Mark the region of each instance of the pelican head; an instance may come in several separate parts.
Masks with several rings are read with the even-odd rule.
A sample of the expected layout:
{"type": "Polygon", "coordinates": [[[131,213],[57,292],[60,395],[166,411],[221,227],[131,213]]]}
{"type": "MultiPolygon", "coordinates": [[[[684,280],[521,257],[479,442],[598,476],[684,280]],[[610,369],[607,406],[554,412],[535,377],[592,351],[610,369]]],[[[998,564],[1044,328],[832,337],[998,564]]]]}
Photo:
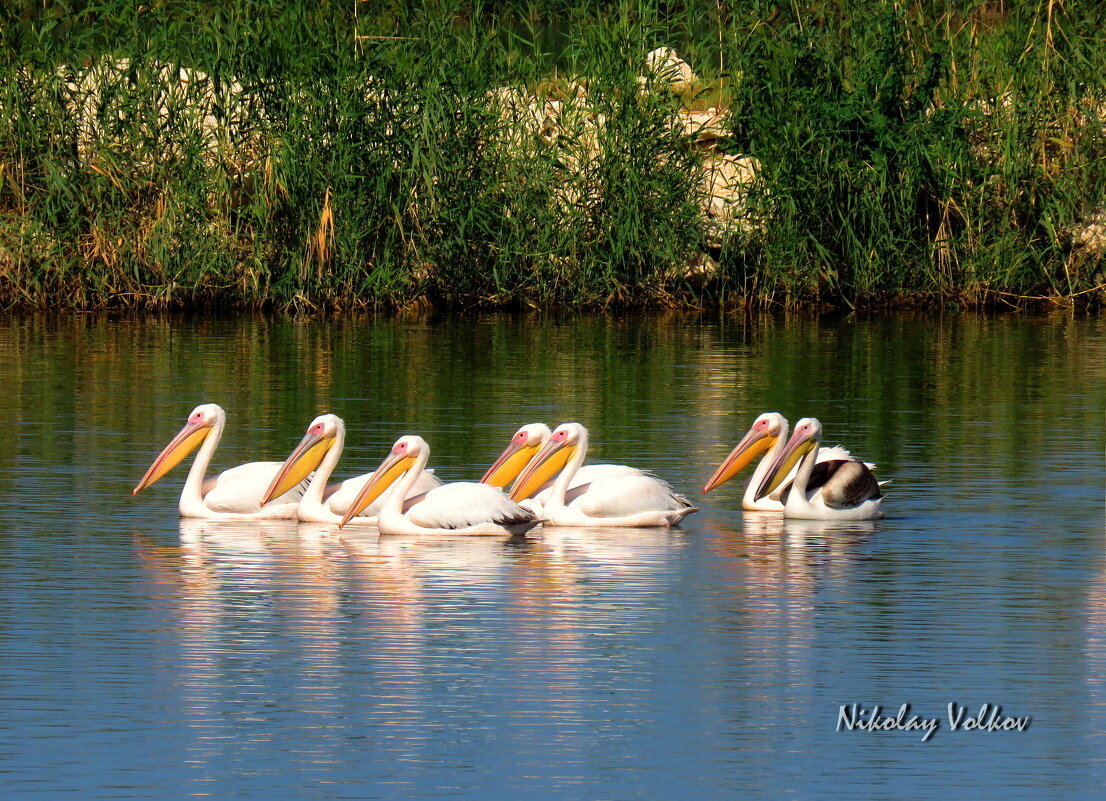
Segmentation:
{"type": "Polygon", "coordinates": [[[786,429],[788,423],[781,413],[767,412],[757,417],[753,425],[712,476],[702,490],[704,494],[726,482],[760,455],[773,447],[786,429]]]}
{"type": "Polygon", "coordinates": [[[814,418],[804,418],[799,420],[785,447],[770,467],[756,492],[757,499],[769,494],[776,489],[800,459],[812,450],[817,449],[821,438],[822,428],[820,421],[814,418]]]}
{"type": "Polygon", "coordinates": [[[413,435],[406,435],[397,440],[386,458],[372,475],[352,504],[339,525],[341,528],[379,497],[390,486],[413,466],[424,453],[428,454],[429,446],[423,438],[413,435]]]}
{"type": "Polygon", "coordinates": [[[519,475],[533,456],[549,439],[552,433],[548,426],[543,423],[532,423],[521,426],[513,436],[509,445],[483,476],[480,482],[503,488],[519,475]]]}
{"type": "Polygon", "coordinates": [[[587,429],[579,423],[565,423],[556,428],[542,449],[515,483],[509,497],[516,502],[530,497],[570,461],[582,443],[587,444],[587,429]]]}
{"type": "Polygon", "coordinates": [[[333,447],[340,433],[344,431],[344,422],[334,414],[325,414],[314,418],[302,440],[285,462],[271,483],[261,501],[262,506],[287,492],[307,478],[319,465],[329,450],[333,447]]]}
{"type": "Polygon", "coordinates": [[[184,426],[181,430],[160,453],[132,492],[132,496],[157,481],[175,467],[190,453],[203,442],[214,428],[225,422],[225,411],[216,404],[201,404],[190,413],[184,426]]]}

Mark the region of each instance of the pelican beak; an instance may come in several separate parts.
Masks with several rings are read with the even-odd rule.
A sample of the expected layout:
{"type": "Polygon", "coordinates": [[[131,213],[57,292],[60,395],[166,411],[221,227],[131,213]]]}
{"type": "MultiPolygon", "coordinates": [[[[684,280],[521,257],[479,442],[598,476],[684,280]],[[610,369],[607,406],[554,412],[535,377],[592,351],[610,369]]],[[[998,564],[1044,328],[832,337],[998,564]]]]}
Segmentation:
{"type": "Polygon", "coordinates": [[[567,464],[576,451],[576,445],[567,444],[565,440],[559,441],[550,440],[514,484],[510,493],[510,498],[517,502],[532,496],[567,464]]]}
{"type": "Polygon", "coordinates": [[[777,437],[753,429],[748,432],[714,473],[702,490],[704,494],[721,485],[747,466],[757,457],[775,445],[777,437]]]}
{"type": "Polygon", "coordinates": [[[770,494],[781,484],[800,459],[817,446],[815,441],[809,435],[796,431],[792,435],[784,449],[770,467],[755,494],[755,498],[758,499],[770,494]]]}
{"type": "Polygon", "coordinates": [[[204,440],[211,429],[210,425],[198,423],[188,423],[182,429],[169,443],[156,458],[138,484],[132,491],[132,496],[161,478],[176,466],[204,440]]]}
{"type": "Polygon", "coordinates": [[[388,457],[383,461],[363,488],[341,521],[338,527],[344,527],[348,522],[382,495],[384,491],[410,468],[416,460],[413,456],[390,453],[388,457]]]}
{"type": "Polygon", "coordinates": [[[260,502],[262,506],[287,492],[307,478],[318,466],[335,441],[333,436],[322,437],[307,433],[276,475],[260,502]]]}
{"type": "Polygon", "coordinates": [[[484,475],[479,482],[503,488],[519,475],[539,448],[539,445],[517,445],[511,443],[484,475]]]}

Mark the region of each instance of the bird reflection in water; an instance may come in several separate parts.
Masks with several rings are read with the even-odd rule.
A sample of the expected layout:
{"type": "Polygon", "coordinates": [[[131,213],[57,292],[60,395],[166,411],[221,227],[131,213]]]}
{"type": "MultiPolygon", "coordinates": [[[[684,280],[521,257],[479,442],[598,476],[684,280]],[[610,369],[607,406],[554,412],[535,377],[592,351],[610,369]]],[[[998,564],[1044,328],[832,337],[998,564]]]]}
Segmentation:
{"type": "Polygon", "coordinates": [[[1090,585],[1086,605],[1086,640],[1087,680],[1090,699],[1089,708],[1101,710],[1106,706],[1106,559],[1105,557],[1090,585]]]}
{"type": "Polygon", "coordinates": [[[680,529],[642,528],[555,527],[546,529],[512,560],[511,588],[512,598],[520,613],[519,624],[548,639],[549,644],[571,645],[589,634],[598,623],[618,625],[619,621],[597,616],[594,601],[596,593],[607,594],[608,590],[622,601],[618,607],[624,615],[632,616],[643,595],[662,594],[665,590],[675,552],[686,545],[686,533],[680,529]]]}
{"type": "Polygon", "coordinates": [[[715,625],[729,637],[737,637],[741,647],[726,656],[726,671],[749,682],[780,682],[796,687],[810,687],[815,678],[806,674],[810,664],[807,652],[817,638],[816,599],[828,585],[848,583],[865,551],[867,540],[879,527],[878,521],[829,522],[785,519],[781,514],[770,512],[744,512],[735,527],[732,515],[723,520],[708,514],[698,535],[717,557],[719,573],[731,576],[719,585],[715,625]]]}

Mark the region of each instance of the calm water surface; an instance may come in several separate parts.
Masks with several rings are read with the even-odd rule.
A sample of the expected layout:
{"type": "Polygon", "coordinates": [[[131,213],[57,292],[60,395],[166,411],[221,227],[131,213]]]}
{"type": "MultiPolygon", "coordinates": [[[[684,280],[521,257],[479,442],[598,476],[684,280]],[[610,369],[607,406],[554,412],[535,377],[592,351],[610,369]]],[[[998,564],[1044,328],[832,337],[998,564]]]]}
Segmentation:
{"type": "Polygon", "coordinates": [[[7,317],[0,324],[0,702],[0,783],[5,797],[168,798],[193,796],[334,799],[511,798],[1092,798],[1106,780],[1106,579],[1103,464],[1106,399],[1106,325],[1098,319],[1034,318],[788,322],[674,315],[624,318],[465,317],[310,321],[7,317]],[[290,523],[222,524],[177,519],[183,467],[135,498],[129,492],[193,406],[206,400],[223,404],[230,420],[213,467],[286,457],[316,413],[336,411],[350,428],[339,477],[371,471],[401,433],[421,433],[433,446],[432,463],[446,480],[477,478],[522,422],[579,420],[592,430],[593,458],[651,468],[702,506],[679,530],[550,530],[520,540],[408,539],[290,523]],[[882,522],[841,526],[741,514],[738,480],[704,497],[698,491],[758,412],[820,417],[829,442],[843,442],[892,481],[882,522]],[[843,704],[940,719],[928,743],[916,731],[835,731],[843,704]],[[1024,732],[950,731],[949,702],[976,714],[985,702],[1032,721],[1024,732]]]}

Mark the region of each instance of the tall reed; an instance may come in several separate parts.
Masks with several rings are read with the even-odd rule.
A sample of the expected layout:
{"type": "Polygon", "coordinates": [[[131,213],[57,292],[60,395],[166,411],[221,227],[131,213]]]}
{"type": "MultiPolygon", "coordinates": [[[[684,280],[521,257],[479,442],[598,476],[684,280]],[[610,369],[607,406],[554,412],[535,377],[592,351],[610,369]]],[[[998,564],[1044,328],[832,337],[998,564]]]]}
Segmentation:
{"type": "Polygon", "coordinates": [[[42,307],[153,306],[397,307],[418,301],[460,306],[608,306],[734,303],[868,307],[897,303],[1024,305],[1036,298],[1097,298],[1106,225],[1104,12],[1091,4],[885,3],[855,11],[835,2],[719,4],[715,0],[517,3],[200,2],[188,0],[145,6],[104,0],[96,3],[28,4],[0,22],[0,304],[42,307]],[[741,156],[756,174],[731,195],[733,219],[712,221],[704,168],[741,156]],[[695,84],[679,89],[645,68],[645,54],[661,45],[678,49],[699,73],[695,84]],[[686,125],[687,109],[719,108],[725,129],[708,149],[686,125]]]}

